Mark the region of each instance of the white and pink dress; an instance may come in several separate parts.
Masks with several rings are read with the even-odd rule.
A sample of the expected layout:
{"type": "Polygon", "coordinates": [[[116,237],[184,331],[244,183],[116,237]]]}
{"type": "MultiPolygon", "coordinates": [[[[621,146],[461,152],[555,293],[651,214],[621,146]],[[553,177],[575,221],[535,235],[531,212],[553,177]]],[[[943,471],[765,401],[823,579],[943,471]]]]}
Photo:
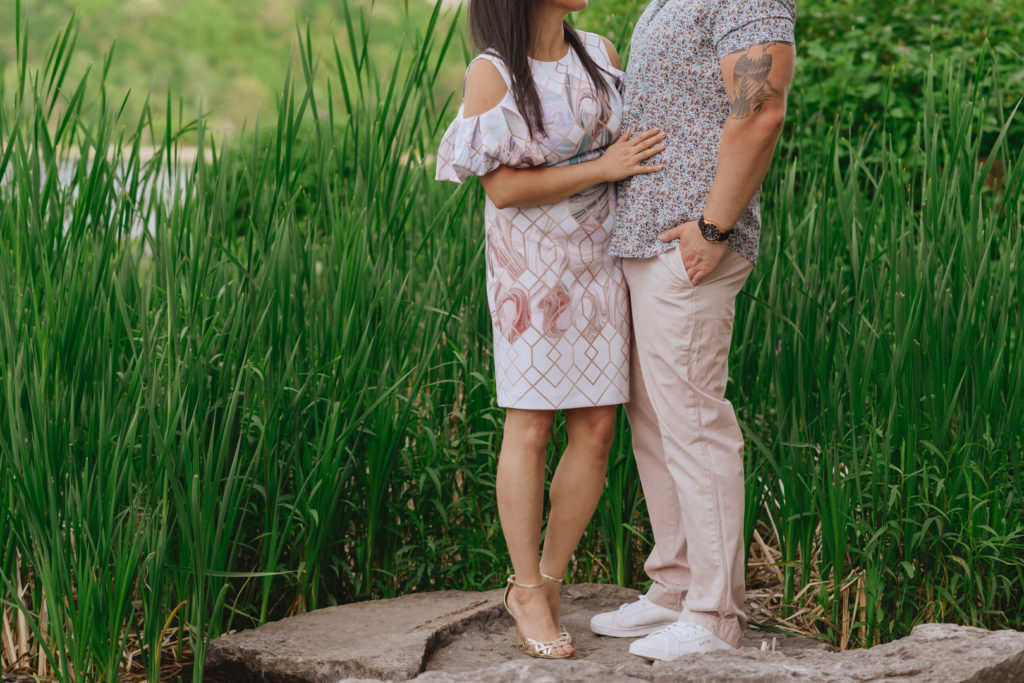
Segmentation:
{"type": "MultiPolygon", "coordinates": [[[[618,258],[606,252],[616,208],[614,183],[606,183],[551,205],[500,209],[486,199],[486,234],[487,296],[492,319],[498,404],[503,407],[523,409],[560,409],[620,404],[628,401],[630,328],[627,290],[618,258]]],[[[540,98],[546,134],[533,138],[512,94],[509,73],[501,59],[488,53],[476,58],[491,61],[511,88],[498,106],[478,116],[465,116],[462,109],[443,137],[438,154],[437,179],[462,183],[472,176],[482,176],[500,167],[562,166],[596,159],[620,134],[622,107],[622,72],[613,67],[599,35],[579,32],[589,54],[605,74],[610,89],[607,96],[596,90],[574,50],[556,62],[530,61],[540,98]]]]}

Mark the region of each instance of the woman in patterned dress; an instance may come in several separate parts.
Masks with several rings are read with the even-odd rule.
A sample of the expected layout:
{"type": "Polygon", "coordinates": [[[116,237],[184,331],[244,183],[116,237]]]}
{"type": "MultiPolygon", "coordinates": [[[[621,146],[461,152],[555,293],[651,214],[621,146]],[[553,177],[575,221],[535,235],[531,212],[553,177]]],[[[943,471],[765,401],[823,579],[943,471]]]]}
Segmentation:
{"type": "Polygon", "coordinates": [[[567,566],[601,496],[618,405],[628,400],[630,331],[627,291],[618,260],[605,252],[615,212],[614,181],[661,169],[640,164],[664,149],[664,136],[655,129],[634,137],[627,131],[620,135],[622,72],[612,43],[599,36],[574,30],[566,20],[568,13],[586,9],[588,0],[470,0],[469,18],[473,39],[482,53],[467,68],[463,104],[440,145],[437,178],[460,182],[479,175],[486,194],[487,297],[492,318],[498,405],[507,409],[497,472],[497,507],[514,571],[505,590],[505,605],[515,620],[519,645],[531,656],[562,658],[574,653],[571,638],[559,623],[559,588],[567,566]],[[563,410],[569,439],[550,486],[550,509],[541,556],[538,562],[544,503],[545,458],[555,411],[563,410]]]}

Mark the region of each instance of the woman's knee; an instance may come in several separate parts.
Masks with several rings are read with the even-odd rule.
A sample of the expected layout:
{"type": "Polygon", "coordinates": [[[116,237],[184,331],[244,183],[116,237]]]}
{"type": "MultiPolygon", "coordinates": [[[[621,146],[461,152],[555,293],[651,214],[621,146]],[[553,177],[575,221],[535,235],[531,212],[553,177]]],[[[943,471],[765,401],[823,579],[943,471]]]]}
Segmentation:
{"type": "Polygon", "coordinates": [[[548,411],[508,410],[504,427],[503,444],[514,444],[521,449],[527,449],[533,452],[546,453],[548,442],[550,438],[553,419],[553,412],[548,411]]]}
{"type": "Polygon", "coordinates": [[[580,414],[566,417],[569,421],[569,436],[570,446],[577,450],[583,450],[597,459],[606,459],[614,439],[617,412],[614,408],[603,408],[588,409],[580,414]]]}

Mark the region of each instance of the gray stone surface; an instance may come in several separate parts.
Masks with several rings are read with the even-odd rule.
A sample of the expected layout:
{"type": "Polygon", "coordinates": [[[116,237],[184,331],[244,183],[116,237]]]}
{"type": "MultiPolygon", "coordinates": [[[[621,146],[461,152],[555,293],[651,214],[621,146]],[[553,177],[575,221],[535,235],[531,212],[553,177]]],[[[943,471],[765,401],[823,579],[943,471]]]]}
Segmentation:
{"type": "Polygon", "coordinates": [[[211,643],[206,662],[206,681],[322,682],[380,680],[528,682],[533,683],[587,681],[680,681],[736,682],[814,681],[833,682],[896,681],[1024,683],[1024,632],[994,631],[944,624],[919,625],[906,639],[864,650],[840,653],[814,639],[776,635],[751,628],[740,651],[687,657],[671,662],[652,663],[628,654],[630,639],[595,637],[587,626],[591,615],[636,599],[637,592],[614,586],[582,584],[565,587],[563,594],[563,623],[573,635],[578,654],[567,660],[548,661],[528,658],[515,648],[512,621],[500,606],[501,590],[484,593],[440,592],[324,609],[220,638],[211,643]]]}
{"type": "Polygon", "coordinates": [[[461,630],[476,626],[482,628],[500,614],[500,592],[478,593],[446,591],[411,595],[389,600],[371,601],[317,610],[216,639],[210,645],[204,666],[209,680],[333,683],[348,676],[381,680],[407,680],[422,672],[429,655],[461,630]]]}

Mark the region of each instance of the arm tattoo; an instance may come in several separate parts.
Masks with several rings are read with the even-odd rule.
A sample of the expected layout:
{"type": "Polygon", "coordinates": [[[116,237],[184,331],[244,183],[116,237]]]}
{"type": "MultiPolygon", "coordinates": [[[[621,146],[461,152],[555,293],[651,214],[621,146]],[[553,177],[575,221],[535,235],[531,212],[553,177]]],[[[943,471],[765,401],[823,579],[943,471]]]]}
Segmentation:
{"type": "Polygon", "coordinates": [[[743,51],[734,68],[734,79],[735,97],[732,102],[730,117],[738,119],[744,119],[761,110],[763,105],[779,93],[769,79],[774,59],[768,49],[777,43],[773,42],[750,47],[743,51]],[[755,50],[761,54],[754,54],[755,50]]]}

